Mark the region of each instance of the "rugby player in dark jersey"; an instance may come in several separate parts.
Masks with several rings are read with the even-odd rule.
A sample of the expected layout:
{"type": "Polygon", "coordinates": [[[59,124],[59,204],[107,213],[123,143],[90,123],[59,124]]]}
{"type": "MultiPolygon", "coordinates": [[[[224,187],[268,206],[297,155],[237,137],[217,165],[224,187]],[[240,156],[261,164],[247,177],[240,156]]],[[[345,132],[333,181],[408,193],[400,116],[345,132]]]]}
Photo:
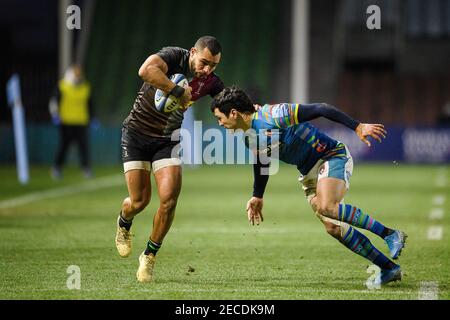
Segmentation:
{"type": "Polygon", "coordinates": [[[181,127],[184,113],[188,106],[200,98],[207,95],[214,97],[224,88],[222,81],[214,72],[221,58],[221,47],[216,38],[209,36],[205,36],[198,39],[193,48],[189,50],[177,47],[165,47],[155,54],[150,55],[139,69],[139,75],[144,81],[129,115],[123,123],[121,143],[125,176],[129,194],[123,201],[117,225],[116,246],[120,256],[126,257],[131,254],[132,242],[130,230],[133,218],[147,206],[151,197],[150,171],[153,171],[160,202],[159,207],[153,219],[153,227],[146,248],[139,257],[139,268],[137,272],[137,279],[141,282],[149,282],[152,278],[156,254],[173,221],[177,201],[181,188],[182,175],[181,160],[172,155],[172,150],[180,142],[171,140],[172,133],[181,127]],[[154,103],[156,89],[160,89],[179,98],[182,108],[169,113],[164,113],[157,110],[154,103]],[[189,81],[189,86],[181,87],[170,81],[168,77],[177,73],[185,74],[189,81]]]}

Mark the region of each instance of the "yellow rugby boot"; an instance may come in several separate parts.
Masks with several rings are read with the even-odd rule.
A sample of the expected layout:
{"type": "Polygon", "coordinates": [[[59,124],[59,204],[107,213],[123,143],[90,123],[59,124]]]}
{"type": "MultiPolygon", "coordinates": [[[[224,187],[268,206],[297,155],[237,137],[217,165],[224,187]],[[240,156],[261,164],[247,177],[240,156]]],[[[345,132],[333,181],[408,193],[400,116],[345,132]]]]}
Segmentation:
{"type": "Polygon", "coordinates": [[[130,231],[126,230],[126,228],[122,227],[119,226],[119,222],[117,222],[117,228],[115,241],[118,252],[121,257],[127,257],[131,254],[132,248],[132,235],[130,231]]]}
{"type": "Polygon", "coordinates": [[[142,283],[150,282],[152,280],[153,274],[153,270],[156,259],[156,257],[151,253],[148,255],[144,255],[145,251],[143,252],[142,252],[139,258],[139,267],[136,274],[137,280],[142,283]]]}

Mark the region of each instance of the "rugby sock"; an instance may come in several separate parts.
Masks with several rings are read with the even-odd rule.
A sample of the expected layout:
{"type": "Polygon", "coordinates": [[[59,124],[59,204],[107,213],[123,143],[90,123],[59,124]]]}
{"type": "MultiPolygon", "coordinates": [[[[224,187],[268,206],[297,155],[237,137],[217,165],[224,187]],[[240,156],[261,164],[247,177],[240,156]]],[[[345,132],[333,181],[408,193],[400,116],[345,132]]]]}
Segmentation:
{"type": "Polygon", "coordinates": [[[382,224],[368,215],[363,213],[362,210],[354,206],[347,204],[339,204],[339,208],[338,219],[343,222],[345,222],[354,226],[362,228],[370,231],[374,233],[383,238],[392,233],[393,231],[382,224]]]}
{"type": "Polygon", "coordinates": [[[147,241],[147,246],[145,251],[144,254],[147,255],[151,253],[154,255],[156,255],[156,254],[160,248],[162,244],[160,243],[153,242],[150,238],[148,242],[147,241]]]}
{"type": "Polygon", "coordinates": [[[129,231],[132,225],[132,220],[134,219],[129,220],[125,219],[122,215],[122,210],[119,215],[119,227],[124,228],[128,231],[129,231]]]}
{"type": "Polygon", "coordinates": [[[394,263],[376,248],[364,234],[360,233],[357,229],[350,227],[341,242],[348,248],[352,251],[365,258],[369,260],[382,269],[392,269],[398,265],[394,263]]]}

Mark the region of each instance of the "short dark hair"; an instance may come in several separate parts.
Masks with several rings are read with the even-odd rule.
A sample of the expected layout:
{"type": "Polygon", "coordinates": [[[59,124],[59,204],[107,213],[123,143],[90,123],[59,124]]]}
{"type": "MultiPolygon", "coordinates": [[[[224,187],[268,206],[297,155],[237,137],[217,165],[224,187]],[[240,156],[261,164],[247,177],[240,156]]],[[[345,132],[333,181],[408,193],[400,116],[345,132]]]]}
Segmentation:
{"type": "Polygon", "coordinates": [[[202,36],[196,41],[195,46],[197,48],[201,50],[203,50],[205,47],[209,49],[212,55],[214,56],[220,53],[221,53],[222,49],[220,44],[216,38],[212,36],[202,36]]]}
{"type": "Polygon", "coordinates": [[[211,110],[213,113],[216,108],[223,113],[228,117],[230,113],[231,109],[235,109],[240,112],[245,113],[254,113],[255,109],[251,100],[247,94],[241,89],[235,86],[224,88],[212,101],[211,104],[211,110]]]}

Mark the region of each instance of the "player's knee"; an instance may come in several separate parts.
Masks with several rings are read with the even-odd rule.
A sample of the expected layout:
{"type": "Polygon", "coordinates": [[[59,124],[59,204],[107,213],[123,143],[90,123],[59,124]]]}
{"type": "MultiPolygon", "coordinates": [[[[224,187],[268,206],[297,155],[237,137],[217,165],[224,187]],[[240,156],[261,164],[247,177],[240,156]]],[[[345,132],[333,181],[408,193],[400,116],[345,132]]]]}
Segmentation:
{"type": "Polygon", "coordinates": [[[329,222],[324,222],[324,225],[327,232],[329,234],[335,238],[338,239],[340,239],[341,233],[341,231],[339,226],[333,223],[329,222]]]}
{"type": "Polygon", "coordinates": [[[166,199],[161,201],[160,204],[160,209],[167,213],[173,213],[176,207],[177,203],[177,199],[173,198],[169,198],[171,199],[166,199]]]}
{"type": "Polygon", "coordinates": [[[131,204],[132,209],[136,212],[140,212],[149,204],[150,200],[150,196],[142,195],[142,196],[132,199],[131,204]]]}
{"type": "Polygon", "coordinates": [[[318,208],[317,203],[317,196],[314,196],[309,202],[314,212],[317,212],[318,208]]]}
{"type": "Polygon", "coordinates": [[[318,201],[315,206],[316,206],[316,211],[320,214],[327,217],[332,218],[336,218],[338,214],[338,203],[333,201],[334,202],[326,201],[328,202],[322,201],[318,201]]]}

